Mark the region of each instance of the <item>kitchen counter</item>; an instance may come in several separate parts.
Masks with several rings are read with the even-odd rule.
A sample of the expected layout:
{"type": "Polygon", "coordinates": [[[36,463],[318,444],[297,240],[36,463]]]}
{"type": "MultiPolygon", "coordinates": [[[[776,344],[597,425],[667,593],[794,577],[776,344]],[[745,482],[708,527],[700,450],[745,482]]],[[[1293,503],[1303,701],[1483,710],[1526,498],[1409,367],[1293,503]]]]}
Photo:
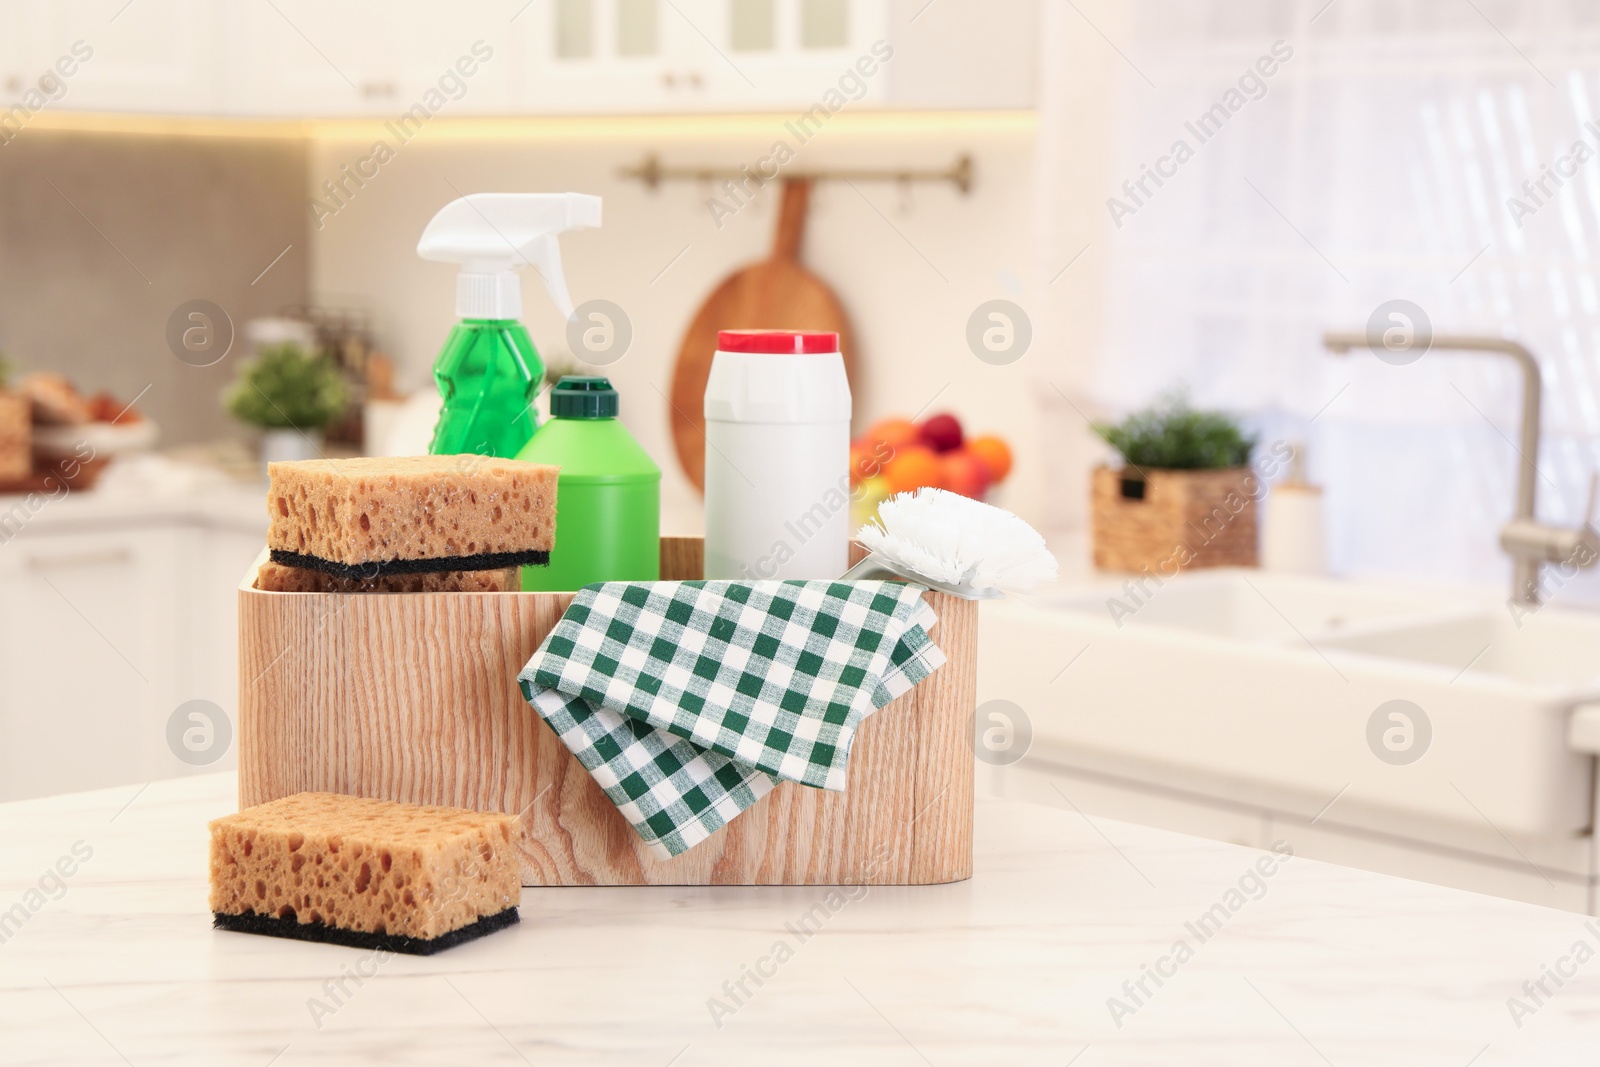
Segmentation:
{"type": "Polygon", "coordinates": [[[0,805],[0,1003],[0,1063],[408,1064],[412,1063],[835,1064],[1337,1064],[1546,1065],[1592,1062],[1600,999],[1600,927],[1576,915],[1081,815],[1064,795],[1060,807],[979,800],[975,878],[962,884],[915,888],[610,888],[525,890],[518,927],[425,959],[213,931],[206,908],[206,820],[234,810],[234,776],[219,774],[0,805]],[[1543,982],[1550,995],[1524,993],[1523,982],[1543,982]],[[1528,1009],[1514,1020],[1507,999],[1516,996],[1528,1009]]]}
{"type": "Polygon", "coordinates": [[[207,468],[152,454],[117,459],[92,489],[69,490],[64,486],[51,493],[0,494],[0,543],[20,536],[29,538],[58,531],[89,530],[175,523],[265,536],[266,518],[266,483],[240,483],[207,468]]]}

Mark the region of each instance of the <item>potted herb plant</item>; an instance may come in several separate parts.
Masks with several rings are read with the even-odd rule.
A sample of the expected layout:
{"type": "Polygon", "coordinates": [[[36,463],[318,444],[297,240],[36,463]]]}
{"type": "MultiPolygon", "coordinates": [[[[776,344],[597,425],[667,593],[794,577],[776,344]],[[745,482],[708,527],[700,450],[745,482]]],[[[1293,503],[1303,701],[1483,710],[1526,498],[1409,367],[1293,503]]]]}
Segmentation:
{"type": "Polygon", "coordinates": [[[343,375],[330,358],[292,341],[263,346],[255,357],[243,363],[237,378],[224,394],[225,408],[237,419],[262,430],[260,449],[263,462],[316,458],[320,453],[324,428],[341,417],[346,410],[347,392],[343,375]]]}
{"type": "Polygon", "coordinates": [[[1166,578],[1187,567],[1257,565],[1257,499],[1264,487],[1248,466],[1255,440],[1228,414],[1193,409],[1181,393],[1174,393],[1114,424],[1096,425],[1095,430],[1123,457],[1121,467],[1101,466],[1095,470],[1092,482],[1093,559],[1097,569],[1153,573],[1166,578]]]}

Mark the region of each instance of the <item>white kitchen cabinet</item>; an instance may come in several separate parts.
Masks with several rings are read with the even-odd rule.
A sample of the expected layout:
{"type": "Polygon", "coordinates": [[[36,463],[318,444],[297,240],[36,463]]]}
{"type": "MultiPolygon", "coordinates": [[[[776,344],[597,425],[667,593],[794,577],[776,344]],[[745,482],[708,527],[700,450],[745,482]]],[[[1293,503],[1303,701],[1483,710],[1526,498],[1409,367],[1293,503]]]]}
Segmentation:
{"type": "Polygon", "coordinates": [[[499,0],[455,0],[448,4],[411,0],[384,3],[360,0],[330,4],[317,0],[265,0],[229,6],[222,49],[230,58],[224,105],[227,112],[240,115],[313,116],[369,115],[396,119],[408,113],[423,121],[439,114],[491,114],[507,111],[515,61],[512,48],[514,8],[499,0]]]}
{"type": "Polygon", "coordinates": [[[219,107],[222,63],[217,47],[222,8],[202,0],[135,0],[8,0],[3,10],[11,46],[0,45],[0,85],[8,102],[44,81],[49,110],[212,114],[219,107]]]}
{"type": "Polygon", "coordinates": [[[183,583],[172,533],[165,528],[24,534],[0,547],[0,722],[0,799],[35,796],[75,789],[145,781],[172,775],[164,727],[182,692],[175,646],[181,623],[178,591],[183,583]]]}
{"type": "MultiPolygon", "coordinates": [[[[184,591],[185,617],[182,621],[180,676],[183,680],[183,699],[204,699],[219,705],[231,718],[236,716],[238,699],[237,586],[264,546],[263,534],[193,525],[180,531],[178,545],[188,563],[189,588],[184,591]]],[[[222,769],[234,765],[231,761],[207,769],[222,769]]]]}
{"type": "MultiPolygon", "coordinates": [[[[889,31],[896,51],[892,66],[893,77],[885,103],[895,108],[956,109],[1032,109],[1037,97],[1038,57],[1040,30],[1040,0],[985,0],[981,3],[949,3],[942,0],[894,0],[889,31]]],[[[1078,16],[1068,10],[1066,17],[1075,20],[1078,16]]]]}
{"type": "Polygon", "coordinates": [[[896,0],[456,0],[448,5],[427,0],[243,0],[227,4],[184,0],[0,0],[0,101],[15,101],[81,43],[93,57],[77,64],[48,110],[297,118],[413,115],[408,133],[436,115],[805,111],[820,103],[904,107],[1031,107],[1038,0],[993,0],[983,5],[896,0]]]}
{"type": "MultiPolygon", "coordinates": [[[[168,745],[167,724],[177,707],[193,699],[212,702],[234,723],[237,710],[237,585],[264,543],[249,508],[234,502],[218,508],[225,520],[207,513],[208,504],[176,503],[171,510],[85,516],[79,498],[49,503],[13,538],[0,540],[0,801],[119,785],[235,767],[237,738],[212,761],[199,764],[181,760],[168,745]]],[[[10,508],[19,498],[4,497],[0,509],[10,508]]]]}
{"type": "MultiPolygon", "coordinates": [[[[18,100],[25,89],[41,72],[32,69],[33,61],[32,32],[26,4],[21,0],[0,0],[0,99],[7,107],[18,100]]],[[[0,140],[4,139],[6,126],[0,125],[0,140]]],[[[0,123],[5,121],[0,115],[0,123]]]]}
{"type": "MultiPolygon", "coordinates": [[[[887,0],[620,0],[533,0],[518,20],[525,52],[519,102],[530,111],[741,111],[783,106],[803,110],[820,101],[864,55],[874,69],[873,44],[888,37],[887,0]]],[[[847,91],[850,99],[877,99],[885,95],[888,77],[877,70],[847,91]]]]}

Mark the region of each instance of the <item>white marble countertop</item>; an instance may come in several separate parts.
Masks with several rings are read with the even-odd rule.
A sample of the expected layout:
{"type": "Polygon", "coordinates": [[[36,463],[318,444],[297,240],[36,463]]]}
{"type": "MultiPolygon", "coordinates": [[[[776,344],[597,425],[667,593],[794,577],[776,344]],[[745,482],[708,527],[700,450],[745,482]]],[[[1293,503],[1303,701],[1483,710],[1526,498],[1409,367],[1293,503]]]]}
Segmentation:
{"type": "Polygon", "coordinates": [[[661,888],[525,890],[518,927],[425,959],[212,931],[206,905],[206,820],[234,809],[234,777],[209,776],[0,805],[0,1064],[93,1064],[619,1064],[688,1067],[700,1064],[1070,1064],[1473,1065],[1593,1063],[1600,1026],[1600,958],[1573,958],[1575,943],[1600,949],[1600,929],[1580,916],[1253,850],[1077,814],[1064,797],[1061,808],[980,800],[976,876],[966,883],[924,888],[661,888]],[[1530,1009],[1515,1021],[1507,1003],[1515,995],[1530,1009]],[[1189,928],[1218,905],[1214,927],[1189,928]],[[1543,982],[1550,995],[1524,993],[1523,982],[1543,982]],[[1130,1009],[1114,1021],[1109,997],[1130,1009]],[[1169,957],[1180,940],[1192,954],[1169,957]]]}
{"type": "Polygon", "coordinates": [[[115,459],[93,489],[75,490],[60,486],[46,493],[0,495],[0,517],[4,517],[6,538],[36,536],[62,530],[112,528],[155,523],[180,523],[266,533],[266,484],[238,483],[211,469],[154,455],[140,455],[115,459]]]}

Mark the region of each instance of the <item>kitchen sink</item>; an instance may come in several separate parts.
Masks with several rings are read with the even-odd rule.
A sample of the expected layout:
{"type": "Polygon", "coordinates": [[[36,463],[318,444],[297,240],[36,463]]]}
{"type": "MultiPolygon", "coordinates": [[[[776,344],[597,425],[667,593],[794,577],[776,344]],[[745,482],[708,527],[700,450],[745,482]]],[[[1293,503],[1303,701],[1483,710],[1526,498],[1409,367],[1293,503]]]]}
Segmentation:
{"type": "Polygon", "coordinates": [[[1149,581],[1137,601],[1121,583],[1027,603],[1008,601],[983,606],[980,647],[980,700],[1003,698],[1020,705],[1031,721],[1035,750],[1066,754],[1079,765],[1137,763],[1296,797],[1308,816],[1338,796],[1344,808],[1399,813],[1529,835],[1578,834],[1590,825],[1592,758],[1567,747],[1567,720],[1575,708],[1600,699],[1600,615],[1552,606],[1514,612],[1491,593],[1408,588],[1237,569],[1182,574],[1158,586],[1149,581]],[[1128,610],[1112,614],[1112,597],[1128,610]]]}
{"type": "Polygon", "coordinates": [[[1049,603],[1064,610],[1080,612],[1113,622],[1119,629],[1174,628],[1250,641],[1294,643],[1304,634],[1336,633],[1362,624],[1414,616],[1438,605],[1421,594],[1403,595],[1369,587],[1290,576],[1264,575],[1258,572],[1229,569],[1189,574],[1156,586],[1154,579],[1134,579],[1115,587],[1061,597],[1049,603]]]}
{"type": "Polygon", "coordinates": [[[1464,677],[1503,679],[1526,686],[1549,688],[1555,696],[1568,687],[1581,692],[1600,676],[1600,618],[1548,608],[1519,618],[1503,607],[1498,610],[1447,614],[1440,617],[1328,637],[1323,647],[1406,661],[1457,671],[1464,677]]]}

